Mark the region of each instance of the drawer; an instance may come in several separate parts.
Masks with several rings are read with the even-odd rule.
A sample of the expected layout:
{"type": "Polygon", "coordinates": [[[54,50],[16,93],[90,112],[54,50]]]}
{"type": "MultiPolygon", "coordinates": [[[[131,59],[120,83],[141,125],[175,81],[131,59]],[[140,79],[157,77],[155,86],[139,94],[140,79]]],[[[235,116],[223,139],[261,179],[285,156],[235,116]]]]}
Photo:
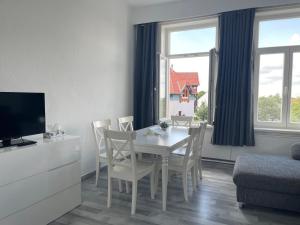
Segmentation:
{"type": "Polygon", "coordinates": [[[73,185],[81,183],[80,170],[80,163],[78,162],[74,162],[76,163],[69,164],[65,166],[52,170],[48,172],[48,196],[50,196],[56,193],[66,189],[73,185]]]}
{"type": "Polygon", "coordinates": [[[43,146],[35,145],[37,146],[24,147],[8,152],[1,153],[0,158],[0,187],[7,184],[35,175],[47,170],[48,166],[47,165],[46,150],[43,146]]]}
{"type": "Polygon", "coordinates": [[[80,146],[79,139],[70,139],[72,140],[68,140],[61,142],[59,142],[51,143],[51,148],[49,148],[47,153],[48,165],[48,170],[51,170],[80,160],[80,146]]]}
{"type": "Polygon", "coordinates": [[[43,173],[5,186],[0,187],[0,219],[25,208],[43,199],[47,196],[47,173],[43,173]]]}
{"type": "Polygon", "coordinates": [[[77,206],[81,204],[81,188],[80,183],[67,189],[52,196],[25,209],[7,217],[1,220],[0,221],[0,225],[46,225],[52,221],[56,219],[70,211],[77,206]]]}

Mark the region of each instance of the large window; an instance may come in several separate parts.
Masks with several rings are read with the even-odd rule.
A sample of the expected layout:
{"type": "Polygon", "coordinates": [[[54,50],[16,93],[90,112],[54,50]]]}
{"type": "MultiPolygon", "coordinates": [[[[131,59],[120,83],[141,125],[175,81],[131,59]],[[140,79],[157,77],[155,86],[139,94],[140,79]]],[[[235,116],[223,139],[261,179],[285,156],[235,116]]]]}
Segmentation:
{"type": "Polygon", "coordinates": [[[256,50],[255,73],[256,87],[255,116],[256,126],[259,127],[288,128],[295,128],[300,127],[300,14],[281,14],[274,11],[274,15],[264,15],[262,13],[256,17],[256,50]]]}
{"type": "Polygon", "coordinates": [[[209,72],[210,68],[209,51],[216,47],[217,37],[217,18],[213,19],[182,23],[162,24],[161,48],[160,69],[160,118],[170,118],[171,115],[179,115],[194,116],[195,120],[207,120],[208,118],[210,76],[209,72]]]}

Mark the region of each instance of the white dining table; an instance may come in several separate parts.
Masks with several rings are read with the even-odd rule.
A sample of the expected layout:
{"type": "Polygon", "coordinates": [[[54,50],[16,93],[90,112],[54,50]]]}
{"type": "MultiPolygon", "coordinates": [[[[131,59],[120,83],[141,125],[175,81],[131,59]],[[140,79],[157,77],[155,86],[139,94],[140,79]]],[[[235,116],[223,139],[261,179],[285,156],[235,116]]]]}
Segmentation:
{"type": "Polygon", "coordinates": [[[164,131],[157,125],[136,131],[136,139],[134,142],[135,150],[136,152],[147,153],[156,155],[160,155],[162,159],[162,210],[166,211],[167,196],[168,176],[168,160],[171,153],[173,151],[187,143],[189,137],[188,132],[188,128],[184,127],[174,127],[170,126],[164,131]]]}

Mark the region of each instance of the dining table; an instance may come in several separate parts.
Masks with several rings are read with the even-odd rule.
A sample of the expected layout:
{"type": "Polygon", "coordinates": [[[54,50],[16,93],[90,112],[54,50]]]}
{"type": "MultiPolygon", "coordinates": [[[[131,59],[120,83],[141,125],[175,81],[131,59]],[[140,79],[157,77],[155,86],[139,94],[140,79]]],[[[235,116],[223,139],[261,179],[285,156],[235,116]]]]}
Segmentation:
{"type": "Polygon", "coordinates": [[[134,150],[139,153],[146,153],[161,156],[162,176],[162,210],[166,212],[167,198],[168,176],[168,160],[172,152],[177,149],[185,145],[188,141],[189,136],[187,127],[180,127],[170,126],[165,129],[160,128],[157,124],[153,126],[144,128],[136,131],[136,138],[134,141],[134,150]]]}

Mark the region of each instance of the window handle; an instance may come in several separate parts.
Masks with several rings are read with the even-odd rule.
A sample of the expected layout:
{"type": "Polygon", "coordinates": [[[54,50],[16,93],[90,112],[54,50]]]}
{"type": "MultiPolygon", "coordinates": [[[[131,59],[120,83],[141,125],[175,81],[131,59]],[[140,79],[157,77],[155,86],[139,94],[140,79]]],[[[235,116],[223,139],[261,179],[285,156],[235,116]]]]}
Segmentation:
{"type": "Polygon", "coordinates": [[[284,95],[287,95],[288,93],[288,87],[286,85],[284,88],[284,95]]]}

